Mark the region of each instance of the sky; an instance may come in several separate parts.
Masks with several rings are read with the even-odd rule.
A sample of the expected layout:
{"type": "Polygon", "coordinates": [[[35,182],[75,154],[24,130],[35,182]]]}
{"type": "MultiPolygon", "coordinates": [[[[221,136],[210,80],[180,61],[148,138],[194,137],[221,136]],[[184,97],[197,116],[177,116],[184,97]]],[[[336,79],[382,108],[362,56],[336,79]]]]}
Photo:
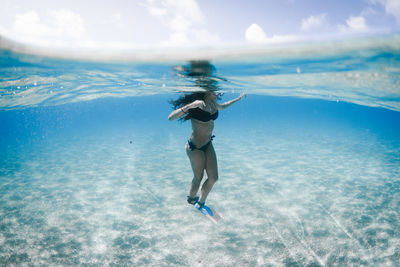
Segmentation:
{"type": "Polygon", "coordinates": [[[0,0],[0,35],[14,41],[41,46],[76,48],[147,48],[157,46],[161,47],[238,45],[257,44],[266,44],[351,38],[362,36],[382,36],[400,33],[400,0],[132,0],[95,1],[67,0],[0,0]]]}

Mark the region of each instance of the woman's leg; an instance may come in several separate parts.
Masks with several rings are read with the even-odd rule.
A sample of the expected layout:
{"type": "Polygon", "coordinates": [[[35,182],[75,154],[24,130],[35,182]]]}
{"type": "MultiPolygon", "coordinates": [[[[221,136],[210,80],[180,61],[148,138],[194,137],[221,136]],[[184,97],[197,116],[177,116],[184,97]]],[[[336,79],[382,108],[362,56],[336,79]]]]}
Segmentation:
{"type": "Polygon", "coordinates": [[[204,183],[202,187],[199,202],[203,203],[205,202],[207,197],[213,186],[218,179],[218,172],[217,159],[215,151],[212,143],[211,143],[204,154],[205,154],[205,166],[208,178],[207,179],[204,183]]]}
{"type": "Polygon", "coordinates": [[[199,190],[200,184],[203,178],[204,174],[205,164],[206,166],[205,159],[206,157],[202,151],[196,149],[192,150],[187,146],[186,149],[187,154],[190,160],[194,176],[191,185],[190,190],[189,197],[194,198],[199,190]]]}

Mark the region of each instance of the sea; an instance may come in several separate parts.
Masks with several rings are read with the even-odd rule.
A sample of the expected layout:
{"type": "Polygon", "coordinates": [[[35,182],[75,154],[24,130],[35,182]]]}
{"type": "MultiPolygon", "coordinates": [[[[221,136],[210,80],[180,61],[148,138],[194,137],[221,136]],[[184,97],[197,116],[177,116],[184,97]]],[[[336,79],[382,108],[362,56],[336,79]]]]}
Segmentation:
{"type": "Polygon", "coordinates": [[[193,51],[145,53],[138,56],[139,52],[98,54],[52,53],[50,49],[40,51],[17,49],[3,43],[0,50],[0,266],[400,266],[400,38],[396,35],[338,41],[193,51]],[[191,134],[191,122],[168,121],[167,116],[174,110],[169,101],[202,89],[223,93],[218,102],[223,103],[245,93],[246,97],[220,113],[215,123],[213,144],[218,158],[219,178],[205,203],[224,216],[216,225],[185,201],[193,175],[184,147],[191,134]],[[202,66],[196,73],[195,64],[202,66]]]}

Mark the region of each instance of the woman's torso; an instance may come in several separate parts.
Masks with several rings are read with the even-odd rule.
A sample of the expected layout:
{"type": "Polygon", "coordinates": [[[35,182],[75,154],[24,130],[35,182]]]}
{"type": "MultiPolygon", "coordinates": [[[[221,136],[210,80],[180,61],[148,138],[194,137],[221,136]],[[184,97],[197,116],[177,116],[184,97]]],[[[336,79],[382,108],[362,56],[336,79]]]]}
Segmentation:
{"type": "Polygon", "coordinates": [[[201,147],[210,141],[214,127],[214,120],[216,119],[218,110],[217,111],[216,103],[212,102],[208,102],[202,110],[206,112],[205,114],[197,119],[192,117],[191,119],[192,129],[192,133],[191,140],[197,147],[201,147]],[[209,117],[207,122],[207,112],[209,117]]]}

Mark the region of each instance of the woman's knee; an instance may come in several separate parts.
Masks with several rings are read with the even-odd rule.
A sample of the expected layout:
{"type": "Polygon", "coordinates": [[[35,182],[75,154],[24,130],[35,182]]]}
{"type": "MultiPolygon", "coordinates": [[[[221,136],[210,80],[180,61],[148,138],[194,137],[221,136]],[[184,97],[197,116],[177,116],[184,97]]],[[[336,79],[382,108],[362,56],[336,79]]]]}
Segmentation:
{"type": "Polygon", "coordinates": [[[219,177],[218,178],[218,174],[213,175],[209,176],[209,178],[213,183],[217,182],[219,177]]]}

